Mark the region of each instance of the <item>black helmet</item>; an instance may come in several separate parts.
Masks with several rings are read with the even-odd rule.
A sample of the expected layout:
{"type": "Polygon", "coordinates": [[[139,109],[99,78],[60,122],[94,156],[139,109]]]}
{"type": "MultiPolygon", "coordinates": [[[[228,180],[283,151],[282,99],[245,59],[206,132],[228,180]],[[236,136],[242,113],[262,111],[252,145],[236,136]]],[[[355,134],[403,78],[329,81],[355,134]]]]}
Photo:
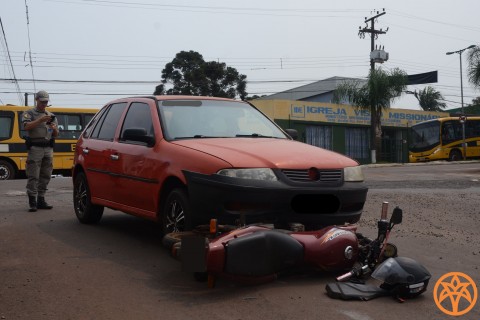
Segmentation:
{"type": "Polygon", "coordinates": [[[431,275],[428,270],[415,260],[405,257],[396,257],[394,258],[390,258],[381,263],[372,274],[372,277],[383,282],[380,287],[391,292],[396,297],[400,299],[411,298],[415,297],[426,291],[431,275]]]}

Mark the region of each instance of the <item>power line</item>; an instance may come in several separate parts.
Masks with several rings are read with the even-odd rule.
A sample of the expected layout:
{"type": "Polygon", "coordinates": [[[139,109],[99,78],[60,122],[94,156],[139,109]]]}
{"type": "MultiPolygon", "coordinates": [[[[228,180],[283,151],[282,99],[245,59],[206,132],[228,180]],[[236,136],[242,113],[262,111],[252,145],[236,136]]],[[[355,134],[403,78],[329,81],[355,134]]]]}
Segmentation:
{"type": "Polygon", "coordinates": [[[264,16],[293,16],[317,18],[320,17],[327,18],[356,18],[356,16],[332,15],[332,13],[348,13],[365,11],[360,9],[309,9],[287,8],[251,8],[233,7],[211,6],[176,5],[152,3],[133,2],[121,1],[89,0],[65,1],[67,0],[45,0],[52,2],[96,6],[106,6],[110,8],[128,8],[154,10],[189,12],[210,13],[241,14],[264,16]],[[328,12],[328,15],[323,14],[328,12]]]}
{"type": "Polygon", "coordinates": [[[10,64],[11,69],[11,73],[13,77],[14,78],[9,80],[14,82],[17,90],[17,94],[19,99],[20,104],[23,104],[23,97],[22,97],[20,88],[18,82],[16,78],[15,72],[9,50],[7,40],[5,33],[4,26],[3,28],[3,23],[0,16],[0,26],[2,30],[3,40],[2,44],[5,46],[5,49],[7,53],[10,64]]]}
{"type": "Polygon", "coordinates": [[[32,63],[31,46],[30,33],[29,24],[29,16],[28,11],[27,0],[25,0],[26,15],[27,27],[28,40],[29,50],[29,58],[31,70],[33,85],[36,92],[36,87],[35,80],[33,62],[32,63]]]}
{"type": "MultiPolygon", "coordinates": [[[[58,68],[80,68],[80,65],[97,69],[111,70],[116,69],[115,66],[125,66],[120,69],[138,69],[143,66],[145,67],[141,69],[161,69],[152,65],[158,64],[165,65],[173,58],[165,57],[139,56],[97,55],[71,54],[47,53],[32,53],[32,58],[37,67],[48,68],[56,68],[55,64],[58,63],[58,68]],[[100,62],[104,67],[98,66],[100,62]]],[[[366,61],[366,57],[356,56],[343,56],[327,57],[297,57],[281,58],[284,69],[302,69],[306,67],[333,67],[338,66],[345,67],[360,66],[359,63],[366,61]]],[[[227,58],[220,57],[219,59],[229,65],[234,66],[240,71],[245,70],[250,70],[283,69],[280,65],[278,57],[266,58],[261,57],[227,58]]],[[[458,77],[458,73],[456,69],[430,64],[410,62],[405,60],[395,59],[395,61],[390,61],[393,67],[396,63],[402,70],[407,68],[420,71],[424,71],[426,66],[442,70],[442,74],[458,77]]],[[[13,63],[23,61],[22,57],[23,53],[17,52],[11,52],[13,63]]]]}
{"type": "Polygon", "coordinates": [[[391,15],[396,15],[402,17],[410,19],[416,19],[428,22],[439,24],[443,26],[447,25],[450,26],[464,29],[472,31],[480,31],[480,27],[467,26],[451,23],[445,20],[438,21],[438,20],[429,19],[424,17],[420,17],[413,15],[394,10],[391,11],[396,12],[397,12],[397,14],[393,14],[391,15]]]}
{"type": "Polygon", "coordinates": [[[401,25],[390,23],[390,25],[405,29],[411,30],[413,31],[422,33],[436,36],[450,39],[457,40],[462,40],[468,42],[472,41],[473,40],[459,38],[458,36],[448,36],[444,34],[439,34],[416,29],[415,28],[411,28],[401,25]]]}
{"type": "MultiPolygon", "coordinates": [[[[157,84],[161,82],[160,80],[96,80],[70,80],[48,79],[37,79],[36,82],[53,83],[82,83],[105,84],[157,84]]],[[[247,83],[288,83],[307,82],[311,82],[320,81],[317,79],[298,79],[294,80],[247,80],[247,83]]],[[[321,80],[326,82],[330,81],[345,80],[357,79],[357,78],[347,77],[335,77],[335,79],[329,79],[321,80]]],[[[18,79],[15,81],[22,82],[31,82],[31,79],[18,79]]],[[[0,81],[11,81],[14,79],[4,78],[0,78],[0,81]]],[[[357,77],[360,79],[364,79],[364,77],[357,77]]]]}

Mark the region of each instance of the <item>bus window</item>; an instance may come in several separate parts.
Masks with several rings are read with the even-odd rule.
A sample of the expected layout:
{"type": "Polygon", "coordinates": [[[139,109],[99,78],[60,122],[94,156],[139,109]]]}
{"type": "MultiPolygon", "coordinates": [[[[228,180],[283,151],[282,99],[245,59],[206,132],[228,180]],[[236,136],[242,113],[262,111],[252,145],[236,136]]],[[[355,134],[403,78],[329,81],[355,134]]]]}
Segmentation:
{"type": "Polygon", "coordinates": [[[80,115],[72,114],[60,114],[56,114],[58,120],[59,132],[57,139],[78,139],[80,133],[83,129],[81,123],[81,119],[80,115]]]}
{"type": "Polygon", "coordinates": [[[439,144],[439,140],[440,124],[437,122],[427,122],[427,123],[420,125],[413,126],[411,130],[411,142],[410,151],[417,152],[421,152],[430,149],[439,144]]]}
{"type": "Polygon", "coordinates": [[[12,134],[13,118],[14,114],[10,112],[0,112],[0,140],[6,140],[11,138],[12,134]]]}
{"type": "Polygon", "coordinates": [[[84,125],[86,126],[91,120],[94,116],[96,114],[85,114],[85,118],[84,125]]]}
{"type": "Polygon", "coordinates": [[[462,139],[462,127],[460,122],[456,120],[451,120],[453,121],[447,121],[443,124],[442,131],[442,139],[443,144],[446,144],[454,142],[454,141],[462,139]]]}
{"type": "Polygon", "coordinates": [[[480,120],[467,120],[465,124],[466,128],[465,129],[466,133],[466,138],[470,138],[479,137],[480,135],[480,120]]]}

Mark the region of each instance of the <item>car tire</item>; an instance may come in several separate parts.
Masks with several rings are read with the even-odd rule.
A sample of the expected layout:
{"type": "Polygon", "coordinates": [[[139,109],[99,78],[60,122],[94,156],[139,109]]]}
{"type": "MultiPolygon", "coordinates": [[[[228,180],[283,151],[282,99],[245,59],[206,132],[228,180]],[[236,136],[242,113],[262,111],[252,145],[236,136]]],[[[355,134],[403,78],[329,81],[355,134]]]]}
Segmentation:
{"type": "Polygon", "coordinates": [[[16,175],[16,172],[14,168],[9,162],[2,160],[0,160],[0,180],[7,180],[14,179],[16,175]]]}
{"type": "Polygon", "coordinates": [[[163,233],[164,235],[175,232],[179,232],[188,231],[192,229],[191,217],[191,213],[187,194],[185,188],[174,188],[169,194],[166,199],[165,204],[163,209],[162,224],[163,233]]]}
{"type": "Polygon", "coordinates": [[[103,215],[104,207],[92,204],[91,200],[91,196],[87,180],[85,174],[81,172],[76,175],[74,183],[73,197],[74,209],[77,217],[80,222],[86,224],[94,224],[100,221],[103,215]]]}
{"type": "Polygon", "coordinates": [[[449,155],[449,161],[457,161],[462,160],[462,153],[458,150],[454,149],[453,151],[452,149],[449,155]]]}

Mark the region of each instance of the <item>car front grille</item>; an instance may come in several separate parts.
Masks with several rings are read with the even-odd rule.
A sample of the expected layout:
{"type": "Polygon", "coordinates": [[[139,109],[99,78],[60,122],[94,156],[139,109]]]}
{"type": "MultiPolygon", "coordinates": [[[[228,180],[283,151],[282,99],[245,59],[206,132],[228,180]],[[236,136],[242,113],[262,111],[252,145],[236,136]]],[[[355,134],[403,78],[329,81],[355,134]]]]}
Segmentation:
{"type": "Polygon", "coordinates": [[[309,174],[309,169],[303,169],[299,170],[293,169],[283,169],[282,171],[285,176],[289,179],[296,182],[309,182],[313,181],[330,182],[334,182],[341,181],[342,177],[342,170],[318,170],[318,179],[312,179],[309,174]]]}

